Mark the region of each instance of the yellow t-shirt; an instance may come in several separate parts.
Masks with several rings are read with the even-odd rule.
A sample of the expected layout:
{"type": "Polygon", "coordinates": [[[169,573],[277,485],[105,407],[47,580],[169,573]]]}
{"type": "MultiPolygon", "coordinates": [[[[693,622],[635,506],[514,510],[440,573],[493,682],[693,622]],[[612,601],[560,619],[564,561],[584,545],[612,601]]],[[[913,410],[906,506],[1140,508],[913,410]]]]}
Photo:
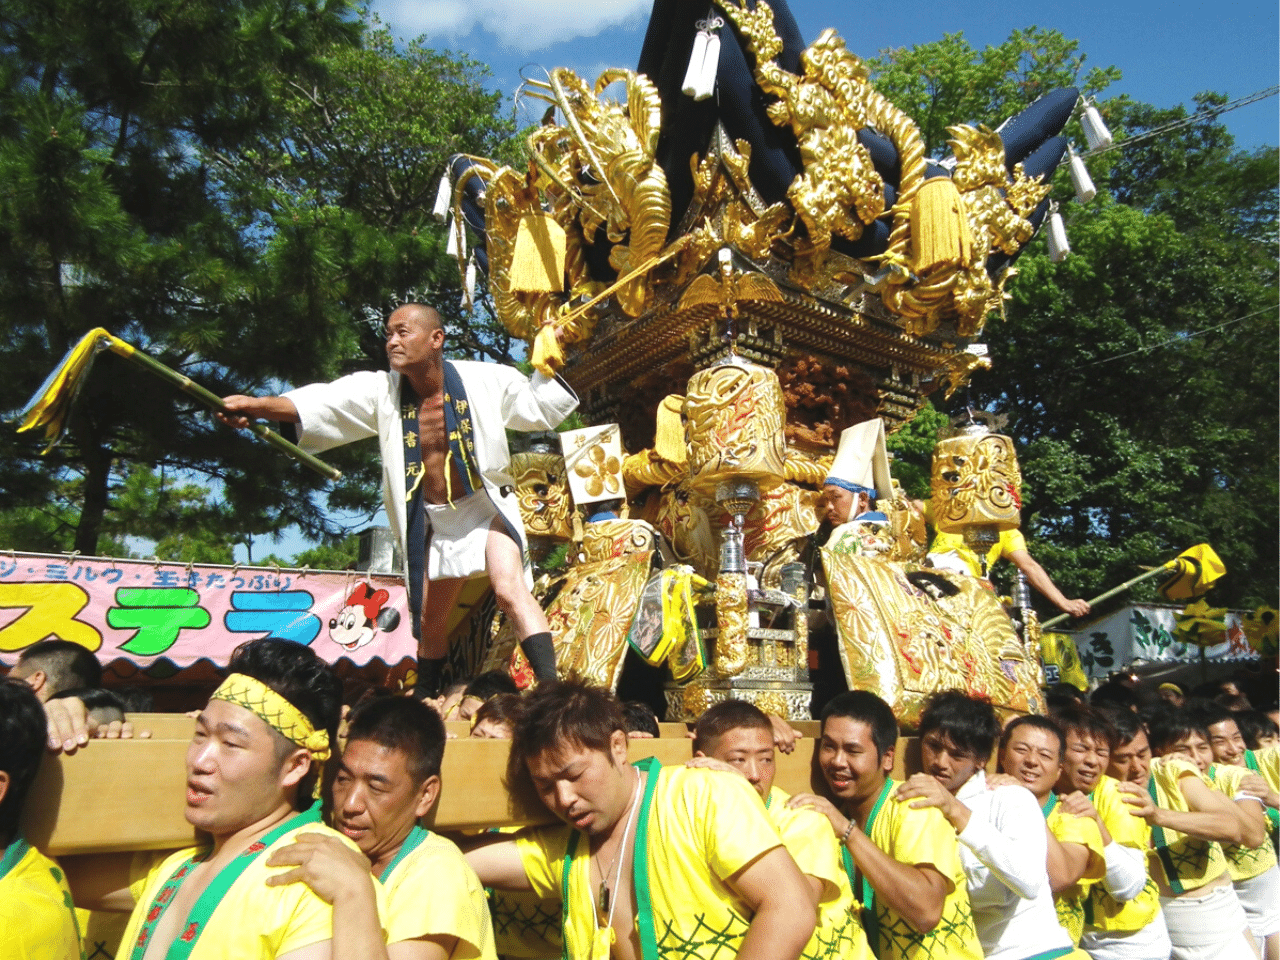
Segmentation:
{"type": "MultiPolygon", "coordinates": [[[[975,551],[965,543],[963,534],[959,533],[937,532],[929,550],[929,554],[939,554],[953,552],[964,562],[974,577],[983,577],[981,564],[975,551]]],[[[1008,557],[1017,550],[1026,550],[1025,539],[1018,528],[1011,528],[1000,532],[998,541],[987,551],[986,562],[988,574],[998,560],[1008,557]]]]}
{"type": "Polygon", "coordinates": [[[71,895],[62,872],[55,862],[18,838],[0,851],[0,958],[7,960],[81,960],[82,950],[71,895]]]}
{"type": "Polygon", "coordinates": [[[120,944],[130,917],[126,912],[91,910],[77,908],[75,912],[83,943],[83,949],[86,956],[92,960],[114,960],[122,955],[120,944]]]}
{"type": "MultiPolygon", "coordinates": [[[[341,834],[313,819],[286,831],[257,855],[217,904],[196,941],[189,960],[272,960],[281,954],[332,938],[332,908],[302,882],[268,887],[266,877],[291,868],[265,866],[272,852],[293,842],[298,833],[316,833],[337,837],[355,850],[354,843],[341,834]]],[[[131,957],[155,898],[174,872],[200,850],[190,848],[173,853],[144,856],[138,878],[131,886],[136,903],[121,943],[119,957],[131,957]]]]}
{"type": "MultiPolygon", "coordinates": [[[[1153,920],[1160,910],[1158,887],[1149,874],[1147,881],[1139,895],[1128,901],[1122,902],[1113,899],[1103,883],[1092,884],[1085,904],[1086,928],[1100,931],[1120,933],[1140,930],[1153,920]]],[[[1146,853],[1150,847],[1150,828],[1146,821],[1130,812],[1132,808],[1122,801],[1118,781],[1104,774],[1089,796],[1114,842],[1146,853]]]]}
{"type": "MultiPolygon", "coordinates": [[[[1227,845],[1223,847],[1229,874],[1233,882],[1251,879],[1262,874],[1277,864],[1277,857],[1269,838],[1265,838],[1259,846],[1250,848],[1239,844],[1227,845]]],[[[1233,800],[1240,791],[1241,781],[1252,772],[1245,767],[1220,764],[1212,764],[1209,770],[1209,779],[1216,788],[1233,800]]],[[[1266,809],[1259,803],[1259,811],[1266,809]]]]}
{"type": "Polygon", "coordinates": [[[1267,782],[1272,790],[1280,792],[1280,747],[1271,746],[1255,751],[1251,751],[1259,773],[1267,782]]]}
{"type": "Polygon", "coordinates": [[[1074,945],[1078,945],[1085,926],[1085,904],[1091,886],[1105,878],[1106,867],[1101,834],[1095,821],[1090,817],[1078,817],[1064,812],[1054,796],[1051,801],[1052,805],[1046,819],[1049,830],[1060,843],[1073,843],[1086,847],[1090,856],[1084,873],[1075,886],[1054,895],[1054,902],[1060,924],[1066,930],[1074,945]]]}
{"type": "MultiPolygon", "coordinates": [[[[511,960],[556,960],[563,955],[562,918],[562,904],[558,893],[553,899],[544,899],[531,892],[505,891],[486,887],[496,951],[499,956],[511,960]]],[[[520,832],[524,828],[513,826],[505,826],[486,831],[512,835],[520,832]]]]}
{"type": "Polygon", "coordinates": [[[400,853],[385,873],[381,882],[385,895],[384,925],[388,944],[434,936],[456,938],[456,944],[449,956],[450,960],[496,960],[492,927],[482,884],[455,844],[434,833],[415,827],[408,836],[400,853]]]}
{"type": "MultiPolygon", "coordinates": [[[[936,808],[915,809],[896,799],[897,782],[890,777],[869,823],[868,837],[878,847],[895,860],[908,865],[933,867],[947,880],[950,888],[944,901],[941,918],[932,931],[924,934],[876,897],[873,904],[879,941],[878,956],[883,960],[981,960],[983,953],[974,923],[955,831],[936,808]]],[[[853,865],[850,857],[844,858],[847,871],[853,865]]],[[[855,896],[859,896],[860,884],[855,882],[853,888],[855,896]]]]}
{"type": "MultiPolygon", "coordinates": [[[[649,771],[644,800],[635,823],[637,926],[645,955],[679,957],[683,960],[719,960],[736,955],[753,913],[727,880],[782,842],[748,781],[701,768],[660,768],[656,761],[641,761],[636,766],[649,771]]],[[[516,840],[533,893],[546,898],[561,896],[566,853],[573,848],[564,904],[564,936],[568,957],[590,958],[598,930],[590,880],[590,854],[587,839],[568,827],[543,827],[518,835],[516,840]]]]}
{"type": "MultiPolygon", "coordinates": [[[[1220,844],[1191,837],[1174,830],[1151,828],[1153,850],[1148,859],[1176,892],[1196,890],[1226,872],[1226,859],[1220,844]],[[1163,853],[1161,848],[1163,834],[1163,853]]],[[[1182,812],[1191,812],[1179,783],[1184,777],[1194,777],[1209,786],[1208,781],[1193,764],[1179,757],[1155,757],[1151,763],[1150,774],[1156,804],[1167,809],[1182,812]]]]}
{"type": "Polygon", "coordinates": [[[839,857],[829,820],[812,809],[786,807],[789,795],[775,786],[771,791],[766,805],[769,817],[802,873],[823,881],[824,890],[819,907],[818,926],[801,956],[802,960],[872,960],[873,956],[869,947],[849,881],[839,857]]]}

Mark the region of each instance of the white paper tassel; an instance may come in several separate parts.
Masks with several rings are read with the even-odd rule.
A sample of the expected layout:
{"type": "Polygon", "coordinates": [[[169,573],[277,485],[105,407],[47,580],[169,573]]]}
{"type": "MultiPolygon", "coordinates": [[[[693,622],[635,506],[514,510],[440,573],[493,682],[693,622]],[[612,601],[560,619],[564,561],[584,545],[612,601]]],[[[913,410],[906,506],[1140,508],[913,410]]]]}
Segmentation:
{"type": "Polygon", "coordinates": [[[1051,210],[1048,223],[1048,241],[1049,255],[1052,262],[1058,263],[1065,259],[1070,251],[1068,240],[1063,221],[1055,205],[1051,210]]]}
{"type": "Polygon", "coordinates": [[[464,278],[463,291],[463,295],[461,305],[463,309],[470,310],[474,304],[477,272],[473,254],[468,260],[464,278]]]}
{"type": "Polygon", "coordinates": [[[712,96],[715,89],[720,51],[720,39],[717,33],[709,33],[708,38],[696,92],[692,96],[695,101],[702,101],[712,96]]]}
{"type": "Polygon", "coordinates": [[[466,241],[462,237],[462,231],[459,222],[451,216],[448,227],[449,236],[444,245],[444,255],[453,257],[457,260],[461,260],[466,254],[466,241]]]}
{"type": "Polygon", "coordinates": [[[452,185],[448,168],[447,167],[440,181],[433,211],[433,216],[440,222],[445,222],[450,211],[452,196],[452,185]]]}
{"type": "Polygon", "coordinates": [[[698,90],[698,82],[702,73],[704,61],[710,34],[700,31],[695,34],[690,58],[682,86],[682,92],[693,98],[698,90]]]}
{"type": "Polygon", "coordinates": [[[1070,162],[1069,170],[1074,189],[1078,199],[1082,203],[1087,203],[1096,197],[1096,189],[1092,181],[1085,163],[1082,158],[1075,154],[1074,150],[1068,147],[1070,162]]]}
{"type": "Polygon", "coordinates": [[[717,17],[697,22],[700,31],[696,34],[682,89],[684,93],[697,101],[705,100],[714,94],[720,49],[720,41],[717,31],[725,25],[723,19],[717,17]]]}
{"type": "Polygon", "coordinates": [[[1090,150],[1098,150],[1111,146],[1113,142],[1112,136],[1102,119],[1095,105],[1091,102],[1086,102],[1081,118],[1082,127],[1090,150]]]}

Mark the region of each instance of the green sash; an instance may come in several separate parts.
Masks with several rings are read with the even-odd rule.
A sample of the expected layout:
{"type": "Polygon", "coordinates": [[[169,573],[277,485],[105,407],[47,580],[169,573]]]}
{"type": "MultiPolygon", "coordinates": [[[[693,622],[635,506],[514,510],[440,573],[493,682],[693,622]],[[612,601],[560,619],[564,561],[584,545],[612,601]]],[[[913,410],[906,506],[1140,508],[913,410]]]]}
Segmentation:
{"type": "Polygon", "coordinates": [[[429,831],[415,824],[405,839],[395,857],[384,869],[379,877],[379,882],[385,884],[396,867],[429,836],[429,831]]]}
{"type": "MultiPolygon", "coordinates": [[[[635,761],[632,765],[646,774],[646,784],[637,818],[633,864],[633,880],[637,908],[635,921],[640,940],[642,960],[659,960],[652,908],[647,855],[649,813],[661,766],[656,756],[635,761]]],[[[572,864],[581,833],[575,829],[570,836],[562,867],[562,960],[570,960],[567,923],[570,912],[569,882],[572,864]]]]}
{"type": "MultiPolygon", "coordinates": [[[[847,845],[841,844],[842,859],[845,871],[852,885],[854,894],[860,901],[863,925],[871,951],[879,959],[880,953],[879,926],[874,891],[854,862],[847,845]]],[[[869,839],[876,819],[886,800],[893,784],[887,779],[868,817],[864,832],[869,839]]]]}
{"type": "Polygon", "coordinates": [[[1042,807],[1042,812],[1047,822],[1053,811],[1059,803],[1059,799],[1056,794],[1050,793],[1049,798],[1042,807]]]}
{"type": "MultiPolygon", "coordinates": [[[[253,843],[217,874],[192,907],[182,932],[172,941],[164,960],[185,960],[191,953],[213,914],[231,887],[264,850],[290,831],[306,824],[321,824],[320,803],[315,803],[309,809],[290,818],[253,843]]],[[[203,860],[208,851],[199,851],[180,865],[161,888],[154,899],[130,955],[131,960],[142,960],[156,925],[172,903],[177,891],[196,863],[203,860]]]]}
{"type": "MultiPolygon", "coordinates": [[[[1280,811],[1264,805],[1264,810],[1270,824],[1270,828],[1273,833],[1280,828],[1280,811]]],[[[1260,767],[1257,762],[1254,750],[1246,750],[1244,755],[1246,767],[1251,771],[1261,775],[1260,767]]]]}
{"type": "Polygon", "coordinates": [[[23,858],[31,847],[22,837],[16,837],[6,848],[3,856],[0,860],[0,879],[4,878],[23,858]]]}
{"type": "MultiPolygon", "coordinates": [[[[1153,846],[1163,865],[1170,888],[1177,894],[1181,894],[1184,890],[1169,852],[1167,839],[1163,828],[1152,824],[1151,829],[1153,846]]],[[[1148,783],[1148,791],[1153,803],[1159,806],[1155,776],[1149,776],[1148,783]]]]}

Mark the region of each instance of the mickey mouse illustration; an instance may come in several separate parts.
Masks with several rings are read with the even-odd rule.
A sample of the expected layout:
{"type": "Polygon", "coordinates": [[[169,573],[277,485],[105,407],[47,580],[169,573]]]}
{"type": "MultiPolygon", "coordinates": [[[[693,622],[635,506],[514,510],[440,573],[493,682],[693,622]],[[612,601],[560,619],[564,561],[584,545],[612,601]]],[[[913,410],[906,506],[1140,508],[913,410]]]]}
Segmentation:
{"type": "Polygon", "coordinates": [[[397,610],[383,607],[390,595],[385,589],[371,590],[369,583],[362,582],[357,585],[336,617],[329,621],[329,637],[350,652],[370,643],[378,629],[388,632],[395,630],[401,620],[397,610]]]}

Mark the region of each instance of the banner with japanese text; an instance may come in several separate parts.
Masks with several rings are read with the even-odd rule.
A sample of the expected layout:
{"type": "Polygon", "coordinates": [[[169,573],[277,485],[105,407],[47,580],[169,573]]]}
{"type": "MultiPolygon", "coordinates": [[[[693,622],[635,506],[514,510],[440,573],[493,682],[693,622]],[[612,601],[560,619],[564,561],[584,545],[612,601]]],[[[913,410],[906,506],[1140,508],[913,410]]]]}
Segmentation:
{"type": "Polygon", "coordinates": [[[183,668],[205,659],[225,666],[236,646],[248,640],[271,636],[307,645],[329,663],[343,659],[361,667],[376,659],[391,665],[416,654],[407,609],[407,595],[401,578],[366,573],[276,569],[12,553],[0,554],[0,664],[11,667],[26,646],[55,636],[91,649],[104,664],[123,658],[143,666],[162,659],[183,668]]]}
{"type": "MultiPolygon", "coordinates": [[[[1130,604],[1073,634],[1081,663],[1090,678],[1102,679],[1136,661],[1199,661],[1202,648],[1178,639],[1174,619],[1183,607],[1174,605],[1130,604]]],[[[1228,610],[1225,614],[1225,641],[1205,648],[1204,655],[1207,661],[1252,659],[1258,656],[1249,644],[1242,627],[1243,611],[1228,610]]]]}

